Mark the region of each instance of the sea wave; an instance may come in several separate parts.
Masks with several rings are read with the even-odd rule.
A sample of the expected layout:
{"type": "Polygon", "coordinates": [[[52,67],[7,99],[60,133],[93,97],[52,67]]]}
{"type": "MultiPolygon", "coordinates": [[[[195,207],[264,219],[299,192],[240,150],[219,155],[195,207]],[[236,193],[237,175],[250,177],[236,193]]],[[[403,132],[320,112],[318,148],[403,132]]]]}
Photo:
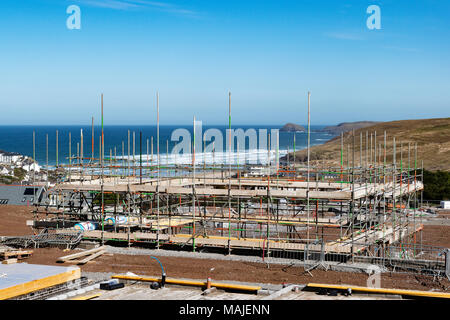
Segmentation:
{"type": "MultiPolygon", "coordinates": [[[[209,164],[231,164],[235,165],[242,164],[268,164],[269,160],[271,162],[276,161],[287,154],[289,150],[279,150],[278,152],[274,150],[264,150],[256,149],[237,152],[204,152],[192,154],[192,153],[181,154],[171,153],[163,153],[159,155],[160,165],[189,165],[194,163],[194,157],[196,165],[209,164]]],[[[158,165],[158,156],[155,154],[146,154],[142,156],[142,163],[149,165],[158,165]]],[[[140,163],[141,159],[140,155],[133,156],[119,156],[115,157],[116,161],[121,161],[128,162],[127,159],[132,163],[140,163]]]]}

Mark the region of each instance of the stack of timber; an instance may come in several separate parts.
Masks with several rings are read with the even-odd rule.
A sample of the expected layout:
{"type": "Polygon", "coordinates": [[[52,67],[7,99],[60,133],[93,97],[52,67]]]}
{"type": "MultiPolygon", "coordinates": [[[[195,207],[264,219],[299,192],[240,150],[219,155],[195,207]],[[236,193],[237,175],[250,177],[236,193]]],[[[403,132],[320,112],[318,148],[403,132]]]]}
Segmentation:
{"type": "Polygon", "coordinates": [[[16,261],[30,256],[33,254],[33,250],[19,250],[5,246],[0,246],[0,260],[4,260],[17,259],[16,261]]]}
{"type": "Polygon", "coordinates": [[[103,246],[96,248],[69,255],[61,257],[57,259],[57,262],[73,264],[81,265],[85,264],[94,259],[102,255],[106,252],[105,247],[106,246],[103,246]]]}

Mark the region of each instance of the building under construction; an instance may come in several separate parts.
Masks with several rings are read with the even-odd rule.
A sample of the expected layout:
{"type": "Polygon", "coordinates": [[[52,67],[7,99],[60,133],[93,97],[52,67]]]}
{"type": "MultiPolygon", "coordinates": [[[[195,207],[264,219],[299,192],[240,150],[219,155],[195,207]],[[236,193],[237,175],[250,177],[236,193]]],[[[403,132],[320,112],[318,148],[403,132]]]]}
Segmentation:
{"type": "Polygon", "coordinates": [[[267,164],[214,163],[203,157],[203,162],[195,158],[195,147],[191,157],[191,163],[162,162],[159,152],[159,135],[157,139],[157,153],[153,155],[153,141],[150,155],[147,138],[147,152],[142,151],[142,133],[139,138],[139,151],[136,157],[133,137],[133,156],[130,156],[130,133],[128,137],[128,151],[122,143],[122,157],[111,150],[108,158],[104,156],[103,130],[98,155],[94,151],[93,142],[91,157],[83,156],[83,148],[78,147],[75,155],[66,155],[70,163],[58,166],[65,169],[66,175],[52,187],[36,206],[33,226],[66,235],[71,232],[81,232],[83,239],[112,244],[145,245],[160,249],[171,248],[200,251],[206,248],[225,253],[240,253],[270,257],[297,259],[304,261],[337,261],[342,262],[362,260],[400,266],[406,261],[416,261],[420,268],[436,268],[420,261],[436,260],[436,253],[424,247],[421,242],[422,214],[420,207],[420,194],[423,189],[422,170],[418,165],[417,146],[409,146],[396,151],[395,138],[384,135],[377,144],[376,133],[356,136],[353,132],[341,136],[341,156],[335,167],[309,162],[299,163],[288,156],[283,161],[269,155],[267,164]],[[387,162],[387,139],[393,139],[393,161],[387,162]],[[355,150],[359,150],[359,159],[355,158],[355,150]]]}

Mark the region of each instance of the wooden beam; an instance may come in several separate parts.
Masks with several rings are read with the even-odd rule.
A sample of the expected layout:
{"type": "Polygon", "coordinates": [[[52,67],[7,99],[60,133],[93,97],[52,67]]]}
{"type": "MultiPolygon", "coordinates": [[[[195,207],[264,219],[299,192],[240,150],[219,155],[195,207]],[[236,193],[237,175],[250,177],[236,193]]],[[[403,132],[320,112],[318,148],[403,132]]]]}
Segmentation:
{"type": "Polygon", "coordinates": [[[100,251],[95,253],[89,256],[82,260],[72,260],[68,261],[69,263],[74,264],[81,265],[85,264],[94,259],[106,253],[106,250],[102,250],[100,251]]]}
{"type": "Polygon", "coordinates": [[[95,253],[104,249],[105,249],[105,246],[101,246],[101,247],[96,248],[73,254],[57,258],[57,262],[66,262],[66,261],[81,257],[95,253]]]}

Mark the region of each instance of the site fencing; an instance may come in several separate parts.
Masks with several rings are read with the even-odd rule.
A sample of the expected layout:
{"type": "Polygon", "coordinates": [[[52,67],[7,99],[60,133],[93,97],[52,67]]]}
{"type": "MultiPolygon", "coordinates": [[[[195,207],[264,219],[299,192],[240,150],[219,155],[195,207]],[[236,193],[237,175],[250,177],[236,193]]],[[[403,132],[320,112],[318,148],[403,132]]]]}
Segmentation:
{"type": "Polygon", "coordinates": [[[36,248],[43,247],[49,247],[62,246],[68,248],[73,248],[81,241],[83,234],[82,232],[74,232],[60,233],[55,229],[44,229],[37,235],[27,236],[9,237],[5,237],[1,240],[1,244],[13,247],[28,248],[32,247],[36,248]]]}
{"type": "Polygon", "coordinates": [[[269,263],[278,260],[289,260],[293,264],[307,267],[321,265],[325,270],[332,266],[346,266],[350,267],[354,266],[362,269],[366,266],[373,265],[378,266],[380,271],[399,273],[410,273],[443,277],[447,275],[450,276],[448,269],[450,268],[446,253],[448,249],[443,247],[420,245],[393,245],[379,246],[358,254],[327,252],[325,242],[317,241],[313,243],[316,250],[310,250],[307,245],[304,251],[270,250],[266,250],[261,252],[262,261],[269,263]],[[317,245],[322,249],[317,252],[317,245]]]}

